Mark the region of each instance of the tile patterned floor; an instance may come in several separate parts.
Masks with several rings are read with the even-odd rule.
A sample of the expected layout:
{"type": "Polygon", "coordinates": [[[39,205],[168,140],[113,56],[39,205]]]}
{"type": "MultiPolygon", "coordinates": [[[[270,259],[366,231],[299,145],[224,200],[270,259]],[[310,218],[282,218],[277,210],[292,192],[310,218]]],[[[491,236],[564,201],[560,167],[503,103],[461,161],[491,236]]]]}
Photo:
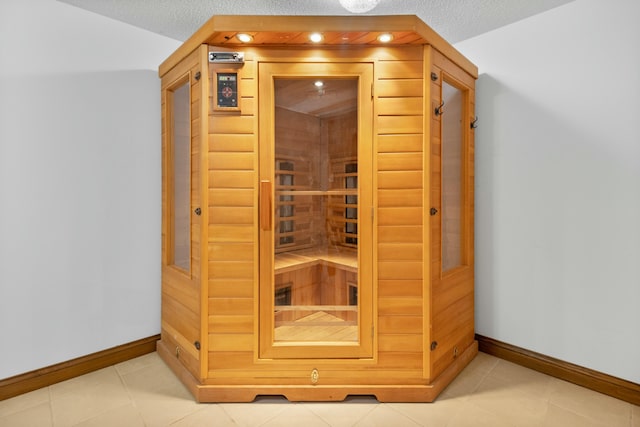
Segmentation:
{"type": "Polygon", "coordinates": [[[186,390],[156,354],[152,353],[123,363],[20,396],[0,402],[0,426],[15,427],[75,426],[98,427],[177,426],[316,427],[414,427],[466,426],[481,427],[521,426],[552,427],[640,427],[640,407],[556,379],[482,353],[471,363],[433,404],[378,403],[374,398],[355,397],[339,403],[291,403],[282,398],[266,397],[249,404],[197,404],[186,390]]]}

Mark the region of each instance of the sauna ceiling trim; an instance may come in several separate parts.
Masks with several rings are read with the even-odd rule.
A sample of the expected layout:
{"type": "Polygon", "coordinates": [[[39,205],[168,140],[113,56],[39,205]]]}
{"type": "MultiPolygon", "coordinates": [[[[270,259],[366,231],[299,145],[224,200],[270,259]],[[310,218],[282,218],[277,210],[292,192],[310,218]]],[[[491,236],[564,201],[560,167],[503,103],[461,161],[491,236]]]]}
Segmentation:
{"type": "Polygon", "coordinates": [[[357,46],[362,47],[369,46],[430,45],[439,50],[476,79],[478,74],[477,67],[455,49],[435,31],[415,15],[372,16],[366,15],[334,16],[281,16],[223,15],[212,17],[174,52],[159,68],[159,75],[163,75],[187,55],[203,44],[234,49],[244,46],[298,46],[309,48],[316,46],[334,47],[357,46]],[[241,43],[235,36],[239,33],[248,33],[254,38],[251,43],[241,43]],[[389,43],[384,44],[376,39],[381,33],[391,33],[394,39],[389,43]],[[322,42],[314,44],[309,39],[309,35],[315,31],[323,34],[322,42]]]}

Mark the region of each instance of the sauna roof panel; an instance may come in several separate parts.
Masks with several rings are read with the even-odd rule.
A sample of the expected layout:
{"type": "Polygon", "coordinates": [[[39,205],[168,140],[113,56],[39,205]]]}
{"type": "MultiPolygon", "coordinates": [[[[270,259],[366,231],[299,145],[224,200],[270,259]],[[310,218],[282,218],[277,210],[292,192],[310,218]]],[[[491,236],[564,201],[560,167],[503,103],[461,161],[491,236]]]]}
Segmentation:
{"type": "Polygon", "coordinates": [[[351,16],[260,16],[243,15],[228,16],[213,16],[160,66],[159,75],[163,75],[185,57],[202,44],[221,47],[236,48],[240,46],[266,46],[301,47],[334,46],[338,47],[351,46],[376,46],[431,45],[460,66],[472,76],[477,78],[477,67],[468,60],[439,35],[415,15],[373,16],[369,15],[351,16]],[[254,39],[249,43],[242,43],[235,36],[240,33],[250,34],[254,39]],[[389,32],[394,38],[388,43],[384,44],[378,40],[378,35],[389,32]],[[324,39],[319,43],[312,43],[309,39],[309,35],[315,32],[321,33],[324,39]]]}

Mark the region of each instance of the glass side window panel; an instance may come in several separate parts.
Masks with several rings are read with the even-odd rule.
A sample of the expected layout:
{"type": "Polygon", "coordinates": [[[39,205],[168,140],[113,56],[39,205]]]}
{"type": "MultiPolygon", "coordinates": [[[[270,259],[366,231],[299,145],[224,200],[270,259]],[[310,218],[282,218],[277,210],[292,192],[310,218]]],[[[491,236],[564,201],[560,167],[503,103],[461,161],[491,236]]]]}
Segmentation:
{"type": "Polygon", "coordinates": [[[274,342],[279,343],[300,343],[357,342],[359,337],[358,312],[358,134],[358,78],[320,78],[276,78],[274,82],[275,92],[275,199],[274,207],[275,227],[274,244],[275,258],[274,281],[274,342]]]}
{"type": "Polygon", "coordinates": [[[463,151],[464,137],[462,120],[464,112],[464,95],[461,90],[449,84],[445,81],[442,86],[442,98],[445,108],[442,118],[442,207],[441,211],[442,231],[442,271],[447,271],[462,265],[463,261],[463,237],[464,189],[462,179],[464,172],[463,151]]]}
{"type": "Polygon", "coordinates": [[[191,148],[190,121],[190,87],[188,81],[168,93],[171,112],[171,124],[170,135],[171,171],[170,210],[171,226],[170,251],[171,259],[170,263],[186,271],[190,270],[191,245],[190,230],[190,219],[191,213],[190,202],[191,148]]]}

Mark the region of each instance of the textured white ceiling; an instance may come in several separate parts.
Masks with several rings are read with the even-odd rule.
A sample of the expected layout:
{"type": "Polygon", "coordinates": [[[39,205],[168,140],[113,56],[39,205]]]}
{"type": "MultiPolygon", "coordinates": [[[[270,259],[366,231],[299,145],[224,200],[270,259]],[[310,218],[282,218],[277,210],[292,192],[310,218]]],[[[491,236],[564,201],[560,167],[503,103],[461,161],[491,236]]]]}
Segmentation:
{"type": "MultiPolygon", "coordinates": [[[[347,15],[351,14],[341,7],[338,0],[58,0],[181,41],[185,40],[213,15],[347,15]]],[[[458,42],[567,3],[574,0],[380,0],[379,5],[366,14],[375,15],[392,15],[403,14],[416,15],[452,44],[458,42]]]]}

